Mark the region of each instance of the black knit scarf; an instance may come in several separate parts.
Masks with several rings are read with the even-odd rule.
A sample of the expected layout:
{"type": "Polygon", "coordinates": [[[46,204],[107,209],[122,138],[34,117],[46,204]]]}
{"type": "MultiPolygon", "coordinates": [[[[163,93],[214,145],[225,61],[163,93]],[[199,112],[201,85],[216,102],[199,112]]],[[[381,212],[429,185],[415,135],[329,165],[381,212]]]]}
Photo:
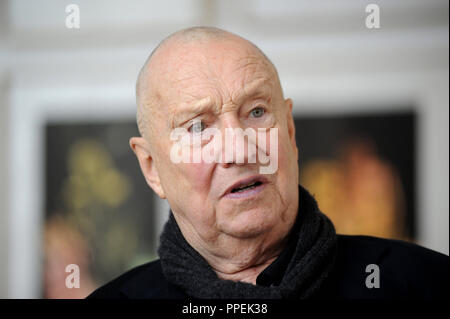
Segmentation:
{"type": "Polygon", "coordinates": [[[164,275],[168,281],[179,287],[189,296],[194,298],[231,299],[260,299],[299,298],[303,299],[313,297],[319,290],[332,269],[336,253],[336,234],[332,222],[323,214],[319,211],[316,201],[303,187],[299,186],[299,207],[297,219],[289,237],[296,242],[295,249],[284,275],[279,285],[269,287],[254,285],[247,283],[220,279],[202,256],[186,242],[172,214],[165,226],[161,236],[161,243],[158,251],[164,275]]]}

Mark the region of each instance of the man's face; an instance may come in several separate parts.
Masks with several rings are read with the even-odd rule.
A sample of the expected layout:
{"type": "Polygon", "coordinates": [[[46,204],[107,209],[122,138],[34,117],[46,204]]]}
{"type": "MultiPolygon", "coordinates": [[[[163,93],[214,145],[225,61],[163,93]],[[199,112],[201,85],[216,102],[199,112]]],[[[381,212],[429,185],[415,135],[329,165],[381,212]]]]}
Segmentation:
{"type": "MultiPolygon", "coordinates": [[[[218,41],[168,44],[155,55],[151,64],[150,86],[157,87],[149,122],[152,126],[151,143],[152,155],[163,192],[185,237],[190,240],[211,245],[219,245],[221,238],[229,237],[240,238],[252,238],[260,236],[277,238],[287,233],[294,221],[298,205],[298,172],[294,125],[291,114],[292,104],[290,100],[284,100],[277,76],[271,65],[257,50],[242,39],[216,40],[218,41]],[[225,129],[266,129],[269,137],[269,129],[278,128],[278,153],[269,156],[278,156],[278,169],[272,174],[260,174],[260,163],[237,163],[207,163],[203,160],[199,163],[173,163],[170,153],[175,142],[169,138],[175,128],[185,128],[190,135],[205,128],[217,128],[225,137],[225,129]],[[257,186],[240,192],[232,188],[255,182],[257,186]]],[[[208,142],[203,142],[201,148],[208,142]]]]}

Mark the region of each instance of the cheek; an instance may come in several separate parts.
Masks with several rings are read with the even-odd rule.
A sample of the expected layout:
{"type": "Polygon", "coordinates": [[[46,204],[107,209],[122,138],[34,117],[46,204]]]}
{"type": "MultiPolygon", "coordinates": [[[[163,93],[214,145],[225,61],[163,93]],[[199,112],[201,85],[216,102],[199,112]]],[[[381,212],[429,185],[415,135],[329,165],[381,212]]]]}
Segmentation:
{"type": "Polygon", "coordinates": [[[188,163],[172,164],[168,169],[169,171],[174,172],[172,179],[171,177],[172,183],[176,186],[177,192],[173,195],[179,197],[180,195],[186,200],[197,202],[198,201],[205,201],[208,196],[211,183],[211,179],[212,165],[207,163],[188,163]]]}
{"type": "Polygon", "coordinates": [[[170,155],[170,149],[164,148],[163,150],[163,158],[160,162],[161,166],[160,173],[161,182],[166,188],[169,193],[171,192],[175,199],[178,197],[186,197],[185,195],[192,196],[193,193],[204,193],[209,187],[212,169],[212,165],[208,163],[180,163],[172,162],[170,155]]]}
{"type": "Polygon", "coordinates": [[[292,184],[298,184],[298,166],[296,154],[296,150],[294,149],[288,134],[284,131],[279,135],[278,154],[278,163],[279,161],[278,170],[279,168],[278,174],[280,177],[282,176],[290,180],[292,180],[292,184]]]}
{"type": "Polygon", "coordinates": [[[211,164],[197,163],[194,164],[182,163],[175,164],[167,161],[164,168],[165,174],[162,183],[169,203],[173,210],[177,211],[182,214],[189,220],[197,219],[201,216],[205,217],[210,209],[207,204],[209,202],[208,197],[210,192],[211,176],[211,164]]]}
{"type": "Polygon", "coordinates": [[[213,165],[206,163],[195,163],[191,164],[184,164],[183,171],[186,177],[189,181],[190,186],[194,191],[202,194],[207,195],[210,187],[211,181],[211,174],[213,165]]]}
{"type": "Polygon", "coordinates": [[[191,164],[176,164],[177,175],[175,180],[176,186],[175,192],[172,193],[170,204],[174,204],[178,212],[183,215],[186,220],[195,228],[197,233],[202,237],[207,239],[214,238],[216,232],[214,225],[216,222],[215,218],[214,201],[211,200],[211,181],[213,169],[213,165],[208,163],[193,163],[191,164]]]}

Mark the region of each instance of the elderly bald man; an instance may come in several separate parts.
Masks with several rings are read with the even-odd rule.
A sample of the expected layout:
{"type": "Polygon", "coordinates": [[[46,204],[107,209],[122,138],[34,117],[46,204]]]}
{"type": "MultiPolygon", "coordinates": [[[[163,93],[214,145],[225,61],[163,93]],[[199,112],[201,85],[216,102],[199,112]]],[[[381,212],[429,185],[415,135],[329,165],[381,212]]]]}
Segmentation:
{"type": "Polygon", "coordinates": [[[212,27],[194,27],[177,32],[162,41],[149,57],[139,74],[136,91],[138,108],[137,121],[141,136],[131,138],[130,144],[137,157],[145,179],[158,196],[168,201],[172,212],[162,234],[159,250],[159,260],[137,267],[95,291],[90,298],[331,298],[448,297],[448,256],[408,243],[361,236],[336,235],[333,224],[319,209],[315,200],[298,182],[298,157],[292,113],[293,101],[284,97],[276,69],[260,49],[250,42],[234,34],[212,27]],[[243,139],[244,148],[240,155],[237,148],[238,133],[222,144],[229,132],[249,132],[256,132],[243,139]],[[268,174],[261,173],[264,157],[277,163],[276,169],[268,174]],[[193,160],[194,153],[200,154],[209,144],[213,160],[193,160]],[[190,151],[184,161],[174,160],[174,153],[190,151]],[[172,138],[175,131],[180,133],[183,143],[172,138]],[[205,134],[210,128],[215,134],[205,134]]]}

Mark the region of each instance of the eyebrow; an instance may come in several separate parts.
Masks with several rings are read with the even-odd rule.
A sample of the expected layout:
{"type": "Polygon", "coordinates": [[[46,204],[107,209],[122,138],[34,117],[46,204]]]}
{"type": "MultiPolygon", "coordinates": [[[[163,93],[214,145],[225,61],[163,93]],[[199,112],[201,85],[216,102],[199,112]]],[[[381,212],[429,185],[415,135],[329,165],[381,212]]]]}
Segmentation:
{"type": "Polygon", "coordinates": [[[176,112],[173,117],[173,127],[177,127],[182,124],[189,120],[189,119],[197,117],[199,115],[204,113],[213,107],[214,107],[214,102],[212,98],[208,96],[197,101],[191,104],[187,107],[183,109],[176,112]]]}
{"type": "MultiPolygon", "coordinates": [[[[211,96],[207,96],[189,105],[183,109],[178,110],[173,117],[172,122],[175,128],[189,120],[189,119],[197,117],[199,115],[207,112],[214,108],[215,104],[211,96]]],[[[231,98],[238,104],[243,103],[243,100],[262,94],[264,92],[263,88],[269,86],[270,78],[265,77],[259,78],[245,85],[243,89],[239,90],[237,94],[231,98]]]]}

